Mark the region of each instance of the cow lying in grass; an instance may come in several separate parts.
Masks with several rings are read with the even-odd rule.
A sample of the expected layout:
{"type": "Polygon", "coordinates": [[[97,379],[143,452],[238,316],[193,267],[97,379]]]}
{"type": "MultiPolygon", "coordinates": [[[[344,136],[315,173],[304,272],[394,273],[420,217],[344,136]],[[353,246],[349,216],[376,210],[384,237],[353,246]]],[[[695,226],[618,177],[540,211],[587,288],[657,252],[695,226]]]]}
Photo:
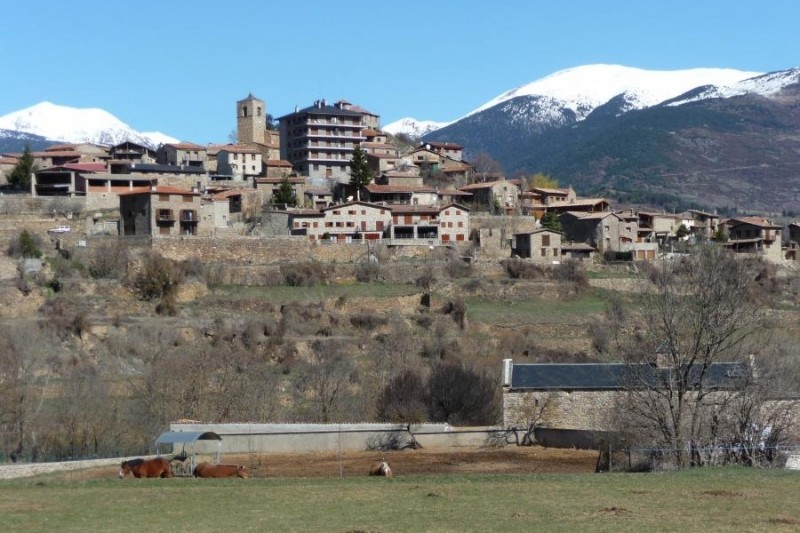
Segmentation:
{"type": "Polygon", "coordinates": [[[206,462],[202,462],[195,467],[193,473],[194,477],[207,478],[224,478],[231,477],[248,478],[246,467],[241,465],[217,464],[217,465],[206,462]]]}
{"type": "Polygon", "coordinates": [[[374,476],[393,477],[392,471],[390,467],[386,461],[380,461],[382,462],[377,462],[371,465],[369,472],[369,476],[374,476]]]}

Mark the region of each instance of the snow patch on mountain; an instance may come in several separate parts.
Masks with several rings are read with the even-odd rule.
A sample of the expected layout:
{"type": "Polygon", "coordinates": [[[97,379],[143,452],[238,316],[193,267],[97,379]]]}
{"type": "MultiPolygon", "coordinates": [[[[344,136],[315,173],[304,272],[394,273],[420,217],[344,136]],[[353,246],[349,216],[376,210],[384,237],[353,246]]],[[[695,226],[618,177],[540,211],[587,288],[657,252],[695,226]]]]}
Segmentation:
{"type": "Polygon", "coordinates": [[[450,122],[422,121],[410,117],[406,117],[393,122],[381,128],[386,132],[395,135],[400,133],[408,135],[415,138],[419,138],[431,132],[442,128],[450,124],[450,122]]]}
{"type": "Polygon", "coordinates": [[[31,107],[10,113],[0,117],[0,128],[38,135],[52,140],[73,143],[81,143],[85,142],[103,145],[115,145],[125,141],[130,141],[154,147],[164,143],[175,143],[179,140],[158,132],[141,133],[135,130],[106,111],[96,108],[76,108],[58,105],[48,102],[42,102],[31,107]]]}

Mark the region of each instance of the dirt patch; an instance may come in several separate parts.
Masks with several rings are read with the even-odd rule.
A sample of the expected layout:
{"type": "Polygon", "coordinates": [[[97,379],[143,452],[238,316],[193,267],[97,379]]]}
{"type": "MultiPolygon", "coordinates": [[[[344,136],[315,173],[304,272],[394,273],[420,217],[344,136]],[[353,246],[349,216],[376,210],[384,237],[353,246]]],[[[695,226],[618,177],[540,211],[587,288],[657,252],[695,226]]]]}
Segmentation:
{"type": "Polygon", "coordinates": [[[743,496],[743,494],[739,492],[732,491],[726,490],[709,490],[701,492],[701,494],[709,496],[721,497],[734,498],[743,496]]]}
{"type": "MultiPolygon", "coordinates": [[[[386,452],[344,452],[341,457],[335,452],[314,453],[225,455],[221,462],[246,465],[252,478],[277,477],[338,477],[341,469],[343,477],[366,476],[371,464],[383,458],[389,463],[395,476],[404,476],[434,474],[501,473],[593,473],[597,459],[597,451],[532,447],[508,447],[504,448],[443,448],[386,452]]],[[[79,480],[112,477],[117,475],[120,467],[116,466],[63,473],[64,479],[79,480]]]]}

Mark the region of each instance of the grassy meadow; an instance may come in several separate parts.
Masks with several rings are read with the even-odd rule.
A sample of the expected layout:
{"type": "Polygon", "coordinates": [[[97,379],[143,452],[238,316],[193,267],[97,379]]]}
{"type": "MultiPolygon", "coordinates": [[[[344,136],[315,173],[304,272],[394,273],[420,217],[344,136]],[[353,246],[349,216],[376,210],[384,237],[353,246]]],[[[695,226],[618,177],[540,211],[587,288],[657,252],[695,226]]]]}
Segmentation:
{"type": "Polygon", "coordinates": [[[738,468],[711,468],[655,474],[513,474],[400,476],[393,479],[361,477],[340,479],[288,478],[209,480],[172,478],[168,480],[104,479],[80,480],[65,474],[0,482],[0,522],[4,531],[322,531],[326,532],[465,531],[702,531],[706,533],[740,531],[797,531],[800,527],[800,509],[797,504],[800,487],[800,472],[738,468]]]}

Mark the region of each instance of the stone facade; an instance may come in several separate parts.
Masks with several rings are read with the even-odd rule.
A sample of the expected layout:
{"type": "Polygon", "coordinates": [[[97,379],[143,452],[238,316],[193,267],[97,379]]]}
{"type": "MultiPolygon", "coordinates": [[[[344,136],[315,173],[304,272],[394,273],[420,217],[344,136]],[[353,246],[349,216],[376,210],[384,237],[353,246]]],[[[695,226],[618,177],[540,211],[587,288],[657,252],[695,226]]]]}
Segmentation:
{"type": "Polygon", "coordinates": [[[541,412],[539,424],[543,427],[573,430],[606,431],[611,427],[613,411],[620,393],[616,391],[576,391],[504,392],[503,400],[504,423],[506,427],[517,426],[524,426],[529,417],[541,412]]]}
{"type": "Polygon", "coordinates": [[[530,232],[518,233],[514,235],[515,243],[513,253],[522,258],[527,258],[537,263],[551,264],[561,260],[561,233],[545,229],[540,229],[530,232]]]}
{"type": "Polygon", "coordinates": [[[125,236],[148,236],[152,237],[187,236],[207,236],[213,233],[214,221],[213,204],[209,204],[204,212],[199,192],[190,190],[159,186],[147,189],[131,191],[120,194],[121,233],[125,236]]]}

